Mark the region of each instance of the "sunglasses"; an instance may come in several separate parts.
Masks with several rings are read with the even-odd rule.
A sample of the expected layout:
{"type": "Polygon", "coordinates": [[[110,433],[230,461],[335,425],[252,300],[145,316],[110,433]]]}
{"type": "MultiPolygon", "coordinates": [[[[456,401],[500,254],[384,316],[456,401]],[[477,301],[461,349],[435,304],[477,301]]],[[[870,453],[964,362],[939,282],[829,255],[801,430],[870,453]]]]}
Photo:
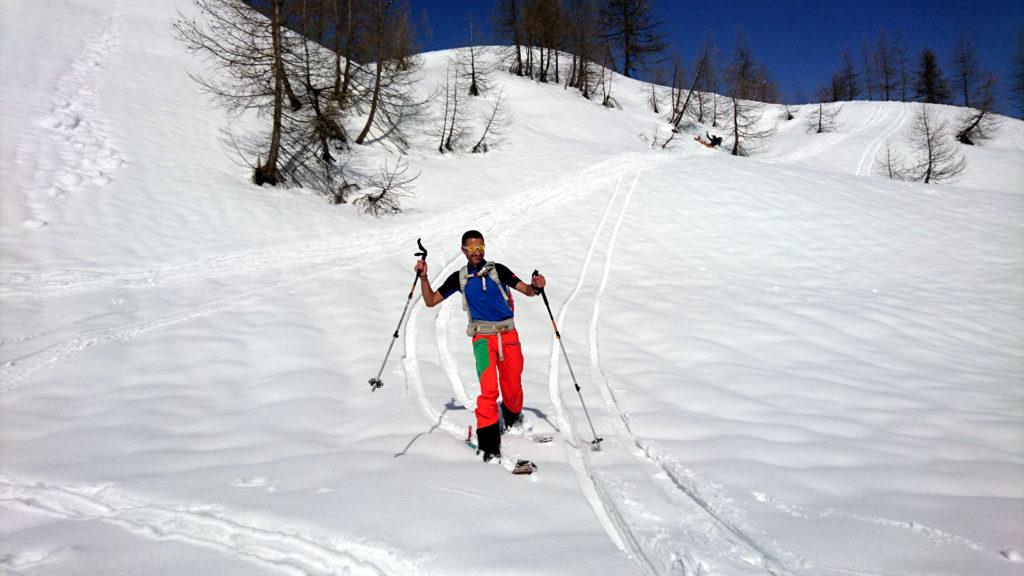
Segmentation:
{"type": "Polygon", "coordinates": [[[485,249],[485,245],[481,245],[477,246],[462,246],[462,249],[466,251],[469,254],[483,253],[485,249]]]}

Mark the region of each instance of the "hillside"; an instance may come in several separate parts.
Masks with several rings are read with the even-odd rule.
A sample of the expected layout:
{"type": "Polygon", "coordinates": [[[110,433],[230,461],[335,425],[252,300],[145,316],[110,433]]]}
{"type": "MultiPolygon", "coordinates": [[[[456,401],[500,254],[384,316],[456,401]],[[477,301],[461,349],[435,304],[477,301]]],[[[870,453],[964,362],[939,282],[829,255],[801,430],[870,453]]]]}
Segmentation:
{"type": "MultiPolygon", "coordinates": [[[[422,176],[400,215],[376,220],[300,189],[255,188],[220,133],[231,122],[187,75],[201,67],[172,36],[171,24],[186,3],[69,0],[58,7],[18,1],[0,4],[3,186],[0,219],[0,571],[12,574],[578,574],[1012,576],[1024,563],[1024,235],[1024,122],[1005,118],[996,141],[962,149],[970,166],[954,184],[932,186],[873,177],[870,165],[886,138],[900,146],[914,105],[858,101],[844,105],[836,133],[817,135],[767,114],[778,132],[753,158],[739,158],[692,143],[688,132],[670,151],[652,150],[647,140],[665,122],[645,107],[649,86],[615,77],[619,109],[609,110],[553,85],[497,74],[515,119],[504,142],[486,155],[439,155],[422,134],[407,159],[422,176]],[[517,324],[523,341],[525,411],[533,432],[554,437],[544,445],[518,434],[506,437],[505,453],[535,460],[539,472],[524,478],[484,463],[462,444],[478,391],[459,297],[429,310],[416,297],[377,392],[368,391],[409,294],[417,237],[429,248],[433,287],[462,265],[459,237],[469,227],[484,232],[489,255],[523,276],[540,269],[582,394],[577,395],[540,298],[517,297],[517,324]],[[604,441],[596,452],[580,398],[604,441]]],[[[447,52],[426,53],[420,89],[429,94],[443,78],[447,52]]],[[[354,164],[371,171],[387,152],[373,147],[354,152],[354,164]]],[[[941,106],[939,114],[951,122],[958,110],[941,106]]]]}

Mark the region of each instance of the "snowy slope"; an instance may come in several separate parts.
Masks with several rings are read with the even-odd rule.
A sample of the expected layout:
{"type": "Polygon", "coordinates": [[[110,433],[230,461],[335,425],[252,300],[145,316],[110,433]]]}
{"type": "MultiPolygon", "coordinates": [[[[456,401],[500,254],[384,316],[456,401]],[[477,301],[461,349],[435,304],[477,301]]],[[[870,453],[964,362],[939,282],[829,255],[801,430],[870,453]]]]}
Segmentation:
{"type": "MultiPolygon", "coordinates": [[[[845,105],[836,134],[808,135],[797,122],[784,123],[756,158],[734,158],[682,140],[671,152],[652,152],[645,140],[660,123],[644,106],[648,87],[617,77],[615,89],[623,110],[607,110],[560,88],[499,75],[516,121],[504,145],[486,155],[438,156],[424,135],[409,160],[423,175],[403,215],[376,221],[298,190],[257,189],[218,138],[228,120],[186,76],[200,67],[171,36],[170,24],[186,3],[69,0],[57,6],[6,0],[0,6],[3,190],[0,209],[0,572],[15,574],[391,574],[1020,575],[1024,551],[1024,236],[1024,122],[1006,119],[997,142],[965,150],[970,168],[955,185],[931,187],[870,176],[871,159],[887,137],[899,141],[910,122],[910,104],[858,102],[845,105]],[[459,266],[458,237],[469,227],[487,235],[488,254],[523,276],[538,268],[548,277],[550,298],[604,450],[588,450],[591,434],[539,298],[516,300],[524,347],[526,410],[534,431],[555,435],[550,445],[509,437],[504,450],[536,460],[540,472],[527,479],[481,463],[459,442],[472,419],[475,374],[457,298],[431,310],[416,301],[377,393],[367,390],[406,300],[417,236],[428,246],[434,284],[459,266]]],[[[427,53],[422,90],[437,86],[448,53],[427,53]]],[[[356,161],[372,166],[382,152],[360,150],[356,161]]]]}

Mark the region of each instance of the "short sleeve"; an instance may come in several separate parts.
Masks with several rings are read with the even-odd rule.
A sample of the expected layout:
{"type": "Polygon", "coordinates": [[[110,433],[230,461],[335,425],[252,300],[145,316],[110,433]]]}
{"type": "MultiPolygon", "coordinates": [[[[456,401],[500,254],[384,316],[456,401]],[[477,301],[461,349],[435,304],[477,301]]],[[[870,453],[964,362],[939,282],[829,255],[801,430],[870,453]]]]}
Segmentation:
{"type": "Polygon", "coordinates": [[[498,274],[499,280],[506,286],[514,288],[521,280],[507,267],[499,263],[500,264],[495,264],[495,268],[498,274]]]}
{"type": "Polygon", "coordinates": [[[457,271],[449,275],[438,291],[445,299],[459,291],[459,272],[457,271]]]}

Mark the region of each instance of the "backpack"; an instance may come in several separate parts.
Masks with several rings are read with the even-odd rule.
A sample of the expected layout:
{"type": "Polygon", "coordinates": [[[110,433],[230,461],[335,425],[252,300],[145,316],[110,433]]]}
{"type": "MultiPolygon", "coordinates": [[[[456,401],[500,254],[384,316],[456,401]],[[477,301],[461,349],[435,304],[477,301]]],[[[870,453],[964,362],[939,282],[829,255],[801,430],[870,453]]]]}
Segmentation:
{"type": "Polygon", "coordinates": [[[463,307],[466,312],[469,321],[470,329],[472,329],[474,322],[465,295],[465,289],[470,279],[475,278],[481,278],[483,291],[487,291],[487,285],[484,276],[488,277],[498,288],[506,304],[512,307],[509,294],[501,282],[497,271],[493,262],[487,262],[476,274],[470,274],[468,270],[468,265],[462,267],[459,272],[459,289],[463,296],[463,307]]]}

